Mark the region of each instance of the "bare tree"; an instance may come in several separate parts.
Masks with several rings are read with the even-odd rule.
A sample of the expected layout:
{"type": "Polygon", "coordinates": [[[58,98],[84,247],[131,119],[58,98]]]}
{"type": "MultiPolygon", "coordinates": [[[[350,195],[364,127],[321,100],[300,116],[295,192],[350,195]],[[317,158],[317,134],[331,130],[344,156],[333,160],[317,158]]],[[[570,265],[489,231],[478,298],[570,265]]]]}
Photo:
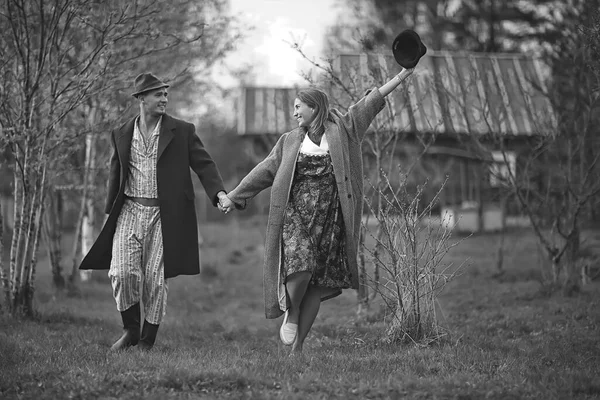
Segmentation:
{"type": "Polygon", "coordinates": [[[388,326],[387,337],[390,342],[409,342],[427,345],[443,338],[446,334],[439,321],[436,310],[439,306],[438,297],[448,282],[455,278],[465,264],[466,260],[458,266],[443,262],[444,257],[462,240],[451,242],[451,236],[454,225],[442,222],[432,223],[432,211],[439,199],[439,195],[444,187],[443,183],[432,200],[422,205],[425,183],[412,192],[407,184],[410,167],[406,172],[399,170],[400,184],[392,184],[387,178],[387,174],[383,173],[384,187],[375,188],[381,193],[382,203],[377,211],[368,200],[370,211],[378,222],[378,233],[374,234],[367,229],[368,234],[375,242],[374,246],[365,245],[366,251],[370,254],[373,261],[383,271],[382,276],[368,276],[366,281],[380,296],[386,306],[386,310],[391,317],[388,326]]]}
{"type": "MultiPolygon", "coordinates": [[[[53,158],[80,134],[64,125],[66,118],[89,98],[96,97],[131,79],[127,71],[143,58],[165,51],[176,51],[178,44],[196,42],[203,36],[206,23],[202,21],[187,22],[178,35],[170,31],[162,35],[156,22],[163,13],[164,6],[158,0],[140,0],[124,3],[114,0],[105,1],[91,0],[6,0],[0,7],[0,26],[5,34],[0,37],[0,52],[4,55],[0,65],[0,123],[3,127],[1,141],[10,148],[15,160],[13,185],[15,204],[14,215],[15,227],[12,237],[8,274],[4,265],[0,267],[7,279],[4,288],[8,298],[7,309],[14,315],[32,315],[35,271],[45,194],[53,158]]],[[[207,2],[196,3],[197,8],[207,2]]]]}

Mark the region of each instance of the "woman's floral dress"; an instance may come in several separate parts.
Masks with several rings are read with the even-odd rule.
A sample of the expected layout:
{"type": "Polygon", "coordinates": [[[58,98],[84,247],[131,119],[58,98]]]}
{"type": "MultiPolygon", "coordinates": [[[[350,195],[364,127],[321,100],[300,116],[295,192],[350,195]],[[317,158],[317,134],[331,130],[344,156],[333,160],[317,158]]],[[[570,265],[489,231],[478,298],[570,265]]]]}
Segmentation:
{"type": "Polygon", "coordinates": [[[282,254],[283,258],[282,275],[283,281],[292,274],[298,272],[312,272],[311,285],[334,289],[341,289],[326,297],[330,298],[340,294],[342,288],[351,288],[351,276],[347,264],[347,258],[345,250],[345,232],[343,218],[330,153],[316,155],[300,152],[288,202],[285,212],[282,241],[282,254]]]}

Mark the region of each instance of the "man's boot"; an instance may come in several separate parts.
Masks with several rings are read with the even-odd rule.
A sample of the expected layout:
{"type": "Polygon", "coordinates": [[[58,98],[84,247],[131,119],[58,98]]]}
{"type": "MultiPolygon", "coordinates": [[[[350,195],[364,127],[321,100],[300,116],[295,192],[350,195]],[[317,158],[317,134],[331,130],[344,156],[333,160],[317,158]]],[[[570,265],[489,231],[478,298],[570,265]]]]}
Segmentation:
{"type": "Polygon", "coordinates": [[[139,343],[139,349],[146,351],[151,350],[155,342],[159,325],[149,323],[148,321],[144,320],[141,336],[139,343]]]}
{"type": "Polygon", "coordinates": [[[128,347],[137,345],[140,339],[140,304],[137,303],[121,313],[122,320],[123,322],[124,332],[121,338],[111,346],[111,350],[116,351],[127,349],[128,347]]]}

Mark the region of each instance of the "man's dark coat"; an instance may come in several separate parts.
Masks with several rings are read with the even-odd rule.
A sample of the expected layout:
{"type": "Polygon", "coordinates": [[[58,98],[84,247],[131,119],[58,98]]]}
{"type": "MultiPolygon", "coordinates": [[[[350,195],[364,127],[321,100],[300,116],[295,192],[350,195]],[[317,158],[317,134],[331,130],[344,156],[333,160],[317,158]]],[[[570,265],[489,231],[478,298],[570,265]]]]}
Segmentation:
{"type": "MultiPolygon", "coordinates": [[[[217,193],[224,189],[223,181],[214,162],[195,133],[195,125],[163,114],[158,146],[157,163],[157,180],[164,249],[164,267],[165,279],[181,275],[199,274],[199,257],[197,223],[190,168],[196,173],[214,206],[218,203],[217,193]]],[[[118,218],[124,202],[124,184],[128,176],[131,144],[135,118],[111,133],[112,144],[114,149],[110,164],[110,172],[105,212],[109,215],[96,241],[80,265],[79,269],[109,269],[112,255],[112,244],[118,218]]]]}

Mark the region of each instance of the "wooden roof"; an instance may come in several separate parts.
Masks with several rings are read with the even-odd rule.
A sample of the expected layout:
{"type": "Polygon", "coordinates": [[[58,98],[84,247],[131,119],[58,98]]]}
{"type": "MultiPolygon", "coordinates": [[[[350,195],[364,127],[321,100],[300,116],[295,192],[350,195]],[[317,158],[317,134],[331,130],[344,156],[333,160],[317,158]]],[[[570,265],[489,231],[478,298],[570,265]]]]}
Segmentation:
{"type": "MultiPolygon", "coordinates": [[[[443,133],[482,134],[531,135],[548,133],[555,125],[550,103],[545,95],[543,66],[539,60],[517,54],[502,54],[431,52],[421,59],[414,75],[406,86],[397,89],[388,96],[388,111],[379,114],[374,125],[412,133],[443,133]]],[[[280,134],[295,128],[297,124],[292,117],[292,105],[299,88],[243,87],[239,98],[237,124],[238,134],[280,134]]],[[[390,54],[342,54],[333,60],[334,71],[344,71],[339,74],[350,91],[360,98],[366,89],[379,86],[401,70],[390,54]]],[[[328,91],[342,109],[354,103],[350,96],[341,92],[328,91]]]]}

